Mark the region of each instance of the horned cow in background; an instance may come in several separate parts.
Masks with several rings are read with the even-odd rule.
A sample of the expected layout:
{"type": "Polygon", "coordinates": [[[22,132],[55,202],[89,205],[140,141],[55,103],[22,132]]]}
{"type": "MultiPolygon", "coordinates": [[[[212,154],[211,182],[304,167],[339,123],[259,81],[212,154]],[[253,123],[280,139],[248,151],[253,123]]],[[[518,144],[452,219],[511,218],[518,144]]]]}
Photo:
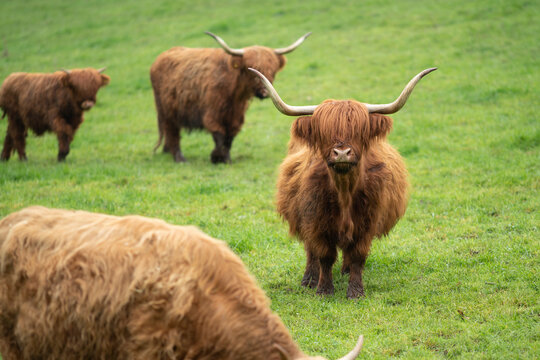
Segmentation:
{"type": "Polygon", "coordinates": [[[277,189],[277,210],[289,224],[291,235],[296,235],[304,244],[307,260],[302,286],[317,287],[317,294],[333,294],[332,268],[337,256],[338,248],[342,250],[343,256],[342,273],[350,273],[347,298],[364,296],[362,273],[373,238],[386,235],[404,214],[406,209],[408,193],[407,171],[400,155],[387,141],[386,137],[392,127],[392,119],[384,115],[400,111],[416,84],[422,77],[436,68],[431,68],[420,73],[411,80],[394,103],[375,105],[353,101],[327,100],[317,106],[291,106],[284,103],[265,76],[253,69],[260,77],[270,93],[276,107],[286,115],[311,115],[297,118],[292,125],[288,154],[280,168],[277,189]]]}
{"type": "MultiPolygon", "coordinates": [[[[23,359],[199,359],[247,360],[320,359],[306,356],[292,339],[279,317],[271,312],[268,299],[238,257],[221,241],[211,238],[193,226],[174,226],[160,220],[134,216],[118,217],[81,211],[58,210],[35,206],[13,213],[0,221],[0,352],[4,360],[23,359]]],[[[364,338],[360,337],[357,347],[341,360],[353,360],[359,352],[364,338]]]]}
{"type": "Polygon", "coordinates": [[[180,146],[180,130],[205,129],[212,134],[215,146],[211,154],[211,163],[230,163],[230,150],[234,139],[242,127],[249,100],[254,96],[262,99],[268,96],[267,91],[255,75],[248,71],[249,67],[259,69],[271,82],[286,62],[284,55],[296,49],[311,33],[308,33],[286,48],[273,49],[260,46],[254,46],[238,49],[230,48],[223,39],[211,33],[206,33],[211,36],[221,45],[223,49],[211,48],[196,48],[174,47],[160,54],[151,67],[150,74],[154,94],[158,120],[159,139],[154,149],[158,149],[165,137],[164,152],[170,152],[176,162],[185,162],[180,146]]]}
{"type": "Polygon", "coordinates": [[[8,161],[12,152],[16,150],[21,161],[27,159],[25,148],[28,129],[32,130],[38,136],[49,131],[54,132],[58,140],[59,148],[57,160],[64,161],[70,150],[70,145],[78,128],[83,121],[83,112],[92,108],[95,104],[98,90],[109,83],[110,78],[102,73],[105,69],[96,70],[91,68],[58,71],[52,74],[36,73],[13,73],[6,78],[0,89],[0,105],[8,119],[8,127],[0,159],[8,161]]]}

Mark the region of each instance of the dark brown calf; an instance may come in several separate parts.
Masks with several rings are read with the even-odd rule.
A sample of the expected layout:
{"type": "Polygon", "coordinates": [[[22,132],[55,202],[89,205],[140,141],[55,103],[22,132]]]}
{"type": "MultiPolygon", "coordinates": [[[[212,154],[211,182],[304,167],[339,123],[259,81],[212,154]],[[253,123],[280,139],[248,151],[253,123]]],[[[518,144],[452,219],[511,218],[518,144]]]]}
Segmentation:
{"type": "Polygon", "coordinates": [[[256,68],[273,81],[275,74],[286,64],[286,58],[282,55],[292,51],[303,42],[309,33],[305,35],[287,48],[275,49],[259,46],[253,46],[240,49],[231,49],[219,36],[209,33],[224,49],[175,47],[159,55],[151,67],[150,74],[153,87],[158,118],[159,139],[154,151],[161,145],[163,137],[165,138],[164,152],[170,151],[176,163],[185,161],[180,146],[180,129],[205,129],[212,134],[216,146],[211,155],[211,162],[216,163],[230,163],[230,151],[234,137],[238,134],[244,122],[244,115],[248,107],[248,101],[254,96],[261,98],[267,98],[267,91],[255,75],[248,71],[249,67],[256,68]]]}
{"type": "Polygon", "coordinates": [[[28,129],[32,130],[38,136],[48,131],[55,133],[59,142],[58,161],[64,161],[69,152],[71,143],[78,128],[83,121],[83,112],[93,107],[96,102],[96,95],[99,89],[109,83],[110,79],[107,75],[101,74],[105,69],[96,70],[91,68],[58,71],[52,74],[34,73],[13,73],[6,78],[0,89],[0,105],[8,119],[8,126],[3,148],[0,159],[6,161],[10,158],[12,152],[16,150],[20,160],[27,160],[25,148],[28,129]]]}
{"type": "Polygon", "coordinates": [[[317,106],[290,106],[284,103],[263,75],[257,72],[267,87],[277,108],[287,115],[312,115],[297,118],[292,124],[288,155],[281,165],[277,187],[277,210],[289,224],[291,234],[303,241],[308,260],[301,285],[316,287],[319,294],[332,294],[334,290],[332,278],[332,268],[337,256],[338,247],[343,253],[343,273],[351,273],[346,297],[353,298],[364,296],[362,272],[373,239],[387,234],[406,210],[408,186],[406,168],[398,152],[387,142],[386,137],[392,127],[392,119],[382,114],[396,113],[405,103],[413,88],[422,77],[435,69],[428,69],[413,78],[397,100],[391,104],[379,105],[365,104],[354,101],[327,100],[317,106]]]}

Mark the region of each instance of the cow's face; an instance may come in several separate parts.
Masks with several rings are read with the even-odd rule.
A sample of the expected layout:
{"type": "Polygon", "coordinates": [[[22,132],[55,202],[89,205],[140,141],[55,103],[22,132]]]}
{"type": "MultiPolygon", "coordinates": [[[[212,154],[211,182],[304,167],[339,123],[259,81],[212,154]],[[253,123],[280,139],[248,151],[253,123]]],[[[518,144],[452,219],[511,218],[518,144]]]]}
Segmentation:
{"type": "Polygon", "coordinates": [[[342,101],[327,100],[317,107],[313,115],[298,118],[293,124],[292,135],[302,139],[321,156],[333,173],[337,175],[343,175],[348,173],[357,166],[363,154],[375,139],[386,136],[392,125],[392,120],[388,117],[378,114],[369,114],[364,104],[352,100],[342,101]]]}
{"type": "Polygon", "coordinates": [[[85,69],[75,69],[70,71],[66,75],[65,73],[64,82],[72,91],[74,100],[81,110],[85,111],[90,109],[96,104],[96,96],[99,89],[109,83],[110,79],[107,75],[101,73],[97,70],[90,68],[85,69]]]}
{"type": "Polygon", "coordinates": [[[261,99],[267,98],[269,96],[269,92],[264,86],[261,80],[247,68],[252,68],[256,69],[265,75],[270,82],[274,80],[276,73],[283,68],[286,62],[285,56],[276,54],[273,49],[260,46],[245,47],[245,51],[242,57],[242,70],[250,80],[251,88],[254,95],[261,99]]]}

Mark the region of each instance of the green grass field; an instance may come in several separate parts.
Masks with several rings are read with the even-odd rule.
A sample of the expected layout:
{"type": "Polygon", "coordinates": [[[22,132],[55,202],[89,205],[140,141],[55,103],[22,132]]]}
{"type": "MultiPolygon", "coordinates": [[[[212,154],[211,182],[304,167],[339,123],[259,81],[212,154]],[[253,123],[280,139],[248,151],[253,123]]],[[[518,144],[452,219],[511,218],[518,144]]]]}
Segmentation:
{"type": "MultiPolygon", "coordinates": [[[[304,352],[334,359],[351,350],[359,333],[366,336],[361,359],[402,358],[532,359],[540,357],[540,248],[539,237],[540,121],[538,117],[540,86],[540,4],[534,0],[356,1],[307,2],[294,0],[269,2],[229,1],[28,1],[0,1],[0,79],[15,71],[50,72],[63,68],[106,67],[112,83],[98,93],[98,103],[85,117],[65,164],[56,163],[57,143],[54,135],[27,138],[28,163],[20,163],[16,156],[0,166],[0,217],[32,204],[121,215],[137,214],[164,219],[175,224],[194,224],[212,236],[225,240],[242,259],[272,301],[272,305],[304,352]],[[173,46],[216,47],[217,43],[203,32],[209,30],[223,37],[233,48],[256,44],[284,47],[309,30],[314,34],[288,58],[288,63],[274,83],[285,101],[298,105],[316,104],[327,98],[352,99],[374,103],[393,101],[410,78],[425,68],[436,66],[440,69],[421,81],[404,109],[393,116],[394,128],[389,139],[406,159],[412,186],[408,211],[388,237],[374,242],[364,275],[367,298],[355,302],[345,299],[348,278],[339,275],[340,260],[335,268],[336,295],[323,298],[300,286],[305,259],[302,245],[288,236],[288,227],[275,212],[274,199],[277,169],[285,155],[292,118],[279,114],[270,101],[252,100],[244,128],[233,144],[231,165],[212,165],[208,159],[213,146],[210,134],[199,132],[184,135],[182,145],[187,164],[174,164],[170,155],[151,153],[157,138],[156,118],[148,69],[159,53],[173,46]]],[[[8,121],[1,120],[0,133],[3,139],[8,121]]]]}

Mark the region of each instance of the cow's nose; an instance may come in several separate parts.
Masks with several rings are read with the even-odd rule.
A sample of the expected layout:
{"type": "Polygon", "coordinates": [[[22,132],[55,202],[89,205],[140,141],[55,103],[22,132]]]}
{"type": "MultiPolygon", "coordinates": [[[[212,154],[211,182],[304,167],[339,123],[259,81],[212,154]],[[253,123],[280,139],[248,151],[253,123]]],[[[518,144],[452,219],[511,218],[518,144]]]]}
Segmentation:
{"type": "Polygon", "coordinates": [[[87,110],[93,107],[96,104],[92,101],[88,100],[84,101],[83,102],[81,105],[81,107],[83,110],[87,110]]]}
{"type": "Polygon", "coordinates": [[[347,147],[348,148],[334,148],[333,150],[335,157],[335,161],[348,161],[349,159],[349,155],[351,151],[351,148],[347,147]]]}

